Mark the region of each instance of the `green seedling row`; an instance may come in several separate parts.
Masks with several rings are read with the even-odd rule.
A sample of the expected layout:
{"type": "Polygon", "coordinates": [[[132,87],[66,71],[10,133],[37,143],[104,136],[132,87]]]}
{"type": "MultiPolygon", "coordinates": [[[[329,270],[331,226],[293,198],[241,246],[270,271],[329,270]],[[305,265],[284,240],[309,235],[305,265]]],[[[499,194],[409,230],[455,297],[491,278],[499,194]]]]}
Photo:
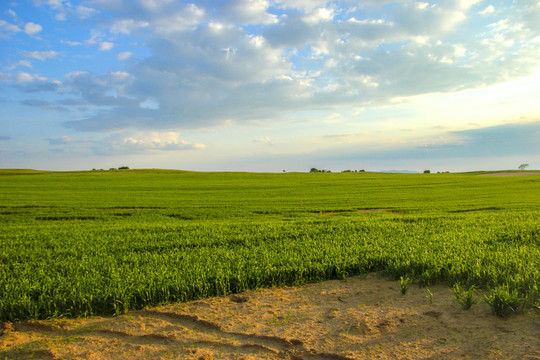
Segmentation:
{"type": "Polygon", "coordinates": [[[474,173],[462,174],[293,173],[275,174],[229,173],[200,173],[179,171],[139,170],[72,172],[0,171],[0,321],[121,314],[129,310],[226,294],[264,287],[297,285],[380,270],[395,280],[407,279],[426,286],[439,283],[483,290],[495,314],[503,316],[540,307],[540,176],[486,177],[474,173]]]}

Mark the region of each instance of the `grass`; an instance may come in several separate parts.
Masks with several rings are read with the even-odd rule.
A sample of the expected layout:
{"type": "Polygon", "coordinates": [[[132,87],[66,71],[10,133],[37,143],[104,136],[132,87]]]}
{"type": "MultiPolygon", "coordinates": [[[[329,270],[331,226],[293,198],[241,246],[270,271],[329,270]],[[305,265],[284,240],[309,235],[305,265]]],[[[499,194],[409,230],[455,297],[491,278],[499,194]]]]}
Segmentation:
{"type": "Polygon", "coordinates": [[[461,305],[462,309],[467,310],[471,309],[472,306],[478,302],[474,297],[475,286],[473,284],[466,292],[459,284],[455,283],[452,289],[454,296],[454,300],[461,305]]]}
{"type": "Polygon", "coordinates": [[[407,293],[410,286],[412,282],[412,279],[408,276],[401,276],[400,279],[400,286],[401,294],[404,295],[407,293]]]}
{"type": "Polygon", "coordinates": [[[134,170],[67,172],[41,172],[25,170],[0,170],[0,307],[0,321],[87,316],[101,314],[119,314],[131,309],[232,293],[263,287],[294,285],[383,270],[396,281],[402,277],[428,285],[440,282],[485,290],[496,314],[506,315],[539,306],[540,250],[540,176],[508,177],[484,177],[473,174],[284,173],[280,174],[233,173],[202,173],[167,170],[134,170]]]}

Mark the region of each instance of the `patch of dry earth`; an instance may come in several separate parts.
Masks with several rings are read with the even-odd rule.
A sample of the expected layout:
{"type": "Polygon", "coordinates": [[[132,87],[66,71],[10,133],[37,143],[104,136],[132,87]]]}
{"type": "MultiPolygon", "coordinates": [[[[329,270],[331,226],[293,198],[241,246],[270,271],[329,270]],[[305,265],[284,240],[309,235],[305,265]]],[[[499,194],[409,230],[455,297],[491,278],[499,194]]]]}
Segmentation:
{"type": "Polygon", "coordinates": [[[377,273],[345,279],[280,289],[264,289],[233,295],[131,312],[117,317],[94,317],[89,319],[32,321],[4,324],[4,331],[0,338],[0,359],[158,359],[236,359],[240,360],[271,359],[309,360],[384,359],[540,359],[540,314],[534,311],[506,319],[498,318],[491,314],[489,307],[481,301],[468,311],[463,310],[453,299],[450,289],[442,285],[431,287],[432,302],[425,288],[412,286],[406,295],[401,295],[398,282],[387,280],[377,273]]]}

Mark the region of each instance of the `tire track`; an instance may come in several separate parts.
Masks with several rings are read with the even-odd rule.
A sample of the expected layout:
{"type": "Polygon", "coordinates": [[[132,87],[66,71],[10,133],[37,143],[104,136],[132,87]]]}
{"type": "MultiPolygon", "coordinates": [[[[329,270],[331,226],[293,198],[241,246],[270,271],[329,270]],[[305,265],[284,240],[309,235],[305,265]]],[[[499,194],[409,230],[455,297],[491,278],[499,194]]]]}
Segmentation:
{"type": "Polygon", "coordinates": [[[126,344],[137,345],[154,345],[158,344],[170,347],[172,346],[184,348],[193,347],[201,349],[214,349],[218,348],[221,350],[231,352],[239,352],[240,349],[244,354],[246,352],[255,354],[259,354],[263,353],[277,355],[276,351],[270,348],[257,344],[243,344],[238,346],[227,342],[208,340],[198,340],[194,341],[190,340],[184,341],[173,335],[156,334],[134,335],[123,331],[104,329],[92,330],[91,332],[94,336],[102,337],[106,339],[114,338],[121,341],[126,344]]]}
{"type": "MultiPolygon", "coordinates": [[[[242,345],[238,346],[232,345],[237,351],[240,348],[245,349],[249,348],[267,353],[271,352],[281,357],[297,360],[353,360],[350,358],[342,355],[331,353],[319,353],[314,350],[306,348],[302,341],[295,339],[288,339],[275,336],[243,333],[224,330],[220,325],[200,318],[198,316],[192,315],[169,312],[163,312],[155,310],[142,310],[137,312],[139,315],[167,321],[175,325],[194,331],[241,343],[242,345]]],[[[231,350],[227,349],[222,348],[222,350],[231,350]]]]}

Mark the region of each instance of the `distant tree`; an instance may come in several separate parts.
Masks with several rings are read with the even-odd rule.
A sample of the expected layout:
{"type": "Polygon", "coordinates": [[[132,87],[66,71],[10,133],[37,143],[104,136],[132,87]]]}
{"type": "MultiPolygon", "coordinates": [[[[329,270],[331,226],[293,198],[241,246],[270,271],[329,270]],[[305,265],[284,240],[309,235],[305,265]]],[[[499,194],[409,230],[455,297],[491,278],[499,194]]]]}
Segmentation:
{"type": "Polygon", "coordinates": [[[430,170],[424,170],[425,175],[426,174],[429,174],[430,172],[430,170]]]}
{"type": "Polygon", "coordinates": [[[127,166],[122,166],[117,169],[121,170],[129,170],[129,167],[127,166]]]}
{"type": "Polygon", "coordinates": [[[529,164],[522,164],[517,168],[520,170],[525,170],[528,166],[529,168],[529,164]]]}
{"type": "Polygon", "coordinates": [[[319,169],[315,168],[311,168],[310,171],[310,173],[331,173],[331,170],[319,169]]]}

